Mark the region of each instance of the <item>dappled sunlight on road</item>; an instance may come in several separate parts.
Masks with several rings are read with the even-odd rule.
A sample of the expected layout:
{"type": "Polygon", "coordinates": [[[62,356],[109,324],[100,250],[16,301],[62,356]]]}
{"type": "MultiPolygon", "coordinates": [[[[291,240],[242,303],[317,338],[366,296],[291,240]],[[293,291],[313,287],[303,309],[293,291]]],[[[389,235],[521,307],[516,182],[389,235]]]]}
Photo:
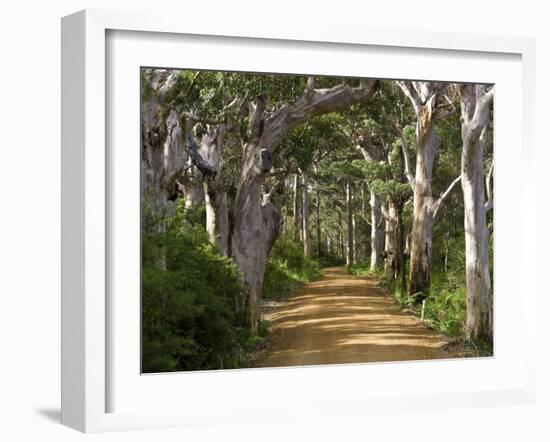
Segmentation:
{"type": "Polygon", "coordinates": [[[415,317],[399,310],[392,297],[383,290],[373,278],[346,275],[342,268],[325,269],[323,278],[299,289],[286,302],[272,303],[262,316],[272,323],[272,332],[267,350],[259,358],[255,366],[264,367],[340,363],[394,361],[453,358],[443,347],[448,342],[443,336],[427,328],[415,317]]]}

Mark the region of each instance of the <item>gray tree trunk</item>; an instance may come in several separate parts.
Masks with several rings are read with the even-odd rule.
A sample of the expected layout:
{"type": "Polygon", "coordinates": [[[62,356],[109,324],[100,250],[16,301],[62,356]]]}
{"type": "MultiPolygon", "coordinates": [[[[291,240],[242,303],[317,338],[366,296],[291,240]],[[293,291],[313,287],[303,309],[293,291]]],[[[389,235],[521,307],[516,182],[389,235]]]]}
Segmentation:
{"type": "Polygon", "coordinates": [[[294,240],[297,241],[301,240],[302,234],[302,222],[301,207],[299,195],[299,183],[300,179],[298,174],[296,173],[293,180],[293,214],[294,236],[294,240]]]}
{"type": "Polygon", "coordinates": [[[346,177],[346,201],[347,223],[347,240],[346,261],[346,265],[351,266],[354,264],[354,257],[353,248],[354,244],[353,235],[353,189],[351,177],[346,177]]]}
{"type": "Polygon", "coordinates": [[[308,179],[308,175],[305,170],[303,173],[303,197],[302,201],[303,213],[303,223],[302,227],[303,235],[302,233],[303,241],[304,251],[304,255],[307,259],[311,257],[311,238],[309,224],[309,196],[308,179]]]}
{"type": "Polygon", "coordinates": [[[463,85],[458,88],[461,99],[463,149],[462,154],[462,187],[464,198],[464,215],[466,264],[467,314],[466,331],[467,339],[493,341],[493,296],[489,265],[488,240],[489,236],[486,219],[486,212],[488,208],[485,197],[484,151],[486,146],[489,121],[490,106],[493,94],[493,88],[487,93],[485,85],[463,85]]]}
{"type": "Polygon", "coordinates": [[[169,110],[162,105],[166,95],[170,92],[175,83],[175,76],[168,71],[156,70],[146,73],[144,81],[148,81],[154,92],[149,100],[141,104],[141,191],[142,197],[151,207],[155,212],[161,215],[173,215],[173,201],[178,192],[177,179],[188,162],[188,158],[184,145],[184,129],[180,126],[177,113],[173,110],[169,110]]]}
{"type": "Polygon", "coordinates": [[[383,205],[383,212],[386,226],[385,231],[385,250],[386,256],[385,269],[390,281],[396,281],[399,275],[400,271],[399,263],[400,259],[400,253],[398,232],[399,216],[395,202],[389,197],[387,204],[383,205]]]}
{"type": "MultiPolygon", "coordinates": [[[[317,186],[316,193],[316,236],[317,248],[316,252],[317,258],[321,258],[321,234],[320,211],[320,191],[318,187],[317,186]]],[[[328,252],[330,255],[330,250],[328,252]]],[[[328,238],[327,236],[327,240],[328,242],[328,238]]]]}
{"type": "Polygon", "coordinates": [[[409,294],[423,293],[428,295],[430,287],[432,247],[433,217],[432,175],[434,158],[439,144],[439,140],[436,134],[432,108],[428,105],[422,105],[418,113],[416,129],[417,145],[415,181],[413,207],[413,223],[411,233],[411,246],[409,280],[409,294]]]}
{"type": "Polygon", "coordinates": [[[370,267],[372,271],[381,265],[383,260],[382,253],[384,245],[384,234],[381,225],[381,216],[382,216],[379,202],[375,193],[371,191],[370,194],[371,220],[371,233],[370,237],[371,243],[371,252],[370,267]]]}
{"type": "MultiPolygon", "coordinates": [[[[432,253],[432,240],[433,226],[435,215],[444,198],[449,192],[445,192],[436,202],[432,194],[432,174],[435,156],[440,143],[435,128],[435,120],[444,116],[438,113],[438,98],[444,86],[440,83],[434,82],[423,82],[397,81],[398,84],[411,102],[415,111],[417,119],[416,126],[416,171],[413,179],[407,171],[414,192],[413,215],[413,223],[411,233],[410,265],[409,274],[409,295],[418,295],[425,296],[429,293],[432,253]]],[[[457,183],[456,179],[448,191],[457,183]]]]}
{"type": "Polygon", "coordinates": [[[215,173],[203,174],[204,186],[204,200],[206,208],[206,229],[209,235],[210,241],[218,246],[220,253],[225,256],[230,256],[230,239],[229,210],[226,192],[223,183],[222,169],[221,166],[226,132],[227,128],[225,124],[220,124],[216,125],[209,125],[201,140],[199,152],[202,159],[215,173]]]}

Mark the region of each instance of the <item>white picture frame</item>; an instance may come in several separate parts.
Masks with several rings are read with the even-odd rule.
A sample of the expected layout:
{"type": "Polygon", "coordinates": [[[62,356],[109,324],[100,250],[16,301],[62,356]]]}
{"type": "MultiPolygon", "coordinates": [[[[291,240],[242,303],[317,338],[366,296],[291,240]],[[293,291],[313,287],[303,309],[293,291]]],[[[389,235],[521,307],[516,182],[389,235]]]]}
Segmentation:
{"type": "MultiPolygon", "coordinates": [[[[62,25],[62,364],[62,424],[87,432],[240,422],[335,415],[360,416],[375,411],[397,412],[401,410],[454,408],[491,405],[533,403],[535,392],[534,339],[524,339],[525,344],[514,368],[514,375],[499,384],[451,392],[436,386],[425,394],[409,392],[368,395],[361,390],[352,396],[333,388],[331,395],[324,398],[312,394],[316,385],[311,384],[310,396],[302,398],[301,406],[267,402],[258,407],[245,395],[232,401],[233,412],[218,413],[214,407],[158,407],[113,411],[109,405],[109,394],[114,387],[110,381],[113,360],[108,332],[112,318],[106,290],[108,286],[107,257],[111,231],[107,229],[109,194],[106,120],[110,117],[107,101],[108,87],[106,73],[108,51],[107,36],[109,32],[140,32],[168,36],[210,36],[218,38],[238,38],[248,42],[269,41],[271,45],[336,44],[340,50],[367,46],[380,49],[425,50],[432,54],[467,53],[483,58],[483,54],[498,54],[514,56],[519,60],[521,72],[521,125],[511,128],[521,145],[522,185],[517,194],[522,201],[520,228],[522,241],[516,247],[522,258],[521,276],[517,286],[521,294],[516,322],[521,325],[523,337],[534,337],[535,325],[536,287],[525,258],[535,254],[535,245],[526,220],[535,219],[536,195],[533,191],[535,150],[533,134],[535,90],[535,47],[532,39],[407,31],[394,31],[334,26],[329,30],[306,26],[299,29],[279,24],[275,27],[250,23],[207,21],[182,21],[176,17],[94,10],[86,10],[63,18],[62,25]]],[[[248,377],[252,389],[269,379],[296,378],[304,385],[317,372],[330,379],[345,370],[345,376],[352,378],[373,367],[358,364],[351,367],[326,367],[253,371],[239,370],[219,375],[219,382],[210,374],[191,374],[199,376],[210,376],[209,381],[216,385],[248,377]]],[[[373,369],[398,372],[403,363],[378,365],[373,369]]],[[[436,366],[410,364],[409,370],[436,371],[436,366]]],[[[473,361],[460,361],[453,370],[468,370],[473,361]]],[[[506,254],[496,242],[495,253],[506,254]]],[[[495,334],[499,335],[498,315],[495,334]]]]}

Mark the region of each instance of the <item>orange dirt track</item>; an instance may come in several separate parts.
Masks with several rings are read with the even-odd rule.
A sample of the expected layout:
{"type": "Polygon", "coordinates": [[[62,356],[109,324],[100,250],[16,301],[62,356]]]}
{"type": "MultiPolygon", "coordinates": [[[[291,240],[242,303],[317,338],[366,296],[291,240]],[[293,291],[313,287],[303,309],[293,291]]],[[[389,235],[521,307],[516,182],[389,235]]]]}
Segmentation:
{"type": "Polygon", "coordinates": [[[401,311],[388,292],[379,287],[376,280],[372,278],[346,275],[343,268],[328,268],[321,279],[299,289],[285,301],[267,307],[262,317],[270,321],[272,329],[266,349],[258,355],[255,367],[269,367],[371,362],[431,359],[444,359],[456,357],[444,348],[448,341],[445,337],[425,327],[416,317],[401,311]]]}

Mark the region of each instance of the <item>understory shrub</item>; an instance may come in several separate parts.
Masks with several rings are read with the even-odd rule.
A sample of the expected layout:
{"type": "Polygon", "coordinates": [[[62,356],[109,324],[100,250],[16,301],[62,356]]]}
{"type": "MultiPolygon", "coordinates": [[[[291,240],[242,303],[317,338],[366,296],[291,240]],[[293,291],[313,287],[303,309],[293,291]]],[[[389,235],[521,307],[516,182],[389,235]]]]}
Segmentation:
{"type": "Polygon", "coordinates": [[[321,266],[316,260],[305,258],[303,252],[303,245],[299,242],[286,239],[279,239],[275,244],[271,252],[264,278],[263,293],[265,299],[282,298],[286,297],[294,289],[298,286],[308,282],[320,276],[321,272],[321,266]]]}
{"type": "MultiPolygon", "coordinates": [[[[466,297],[465,278],[462,273],[462,268],[457,271],[443,272],[433,272],[430,293],[426,299],[424,305],[423,320],[431,327],[451,336],[462,336],[465,330],[466,316],[466,297]]],[[[380,285],[390,290],[400,305],[407,308],[418,316],[422,318],[422,304],[414,302],[407,294],[402,292],[401,284],[388,282],[387,275],[382,267],[371,270],[369,263],[360,263],[350,268],[350,273],[354,275],[375,277],[380,281],[380,285]]]]}
{"type": "Polygon", "coordinates": [[[142,371],[147,372],[160,372],[205,369],[236,368],[246,365],[247,349],[249,334],[244,315],[238,315],[236,305],[242,305],[243,289],[238,278],[238,270],[231,260],[222,256],[209,242],[203,227],[192,221],[201,217],[187,211],[180,204],[174,217],[166,218],[157,216],[145,206],[143,211],[142,228],[142,371]]]}

